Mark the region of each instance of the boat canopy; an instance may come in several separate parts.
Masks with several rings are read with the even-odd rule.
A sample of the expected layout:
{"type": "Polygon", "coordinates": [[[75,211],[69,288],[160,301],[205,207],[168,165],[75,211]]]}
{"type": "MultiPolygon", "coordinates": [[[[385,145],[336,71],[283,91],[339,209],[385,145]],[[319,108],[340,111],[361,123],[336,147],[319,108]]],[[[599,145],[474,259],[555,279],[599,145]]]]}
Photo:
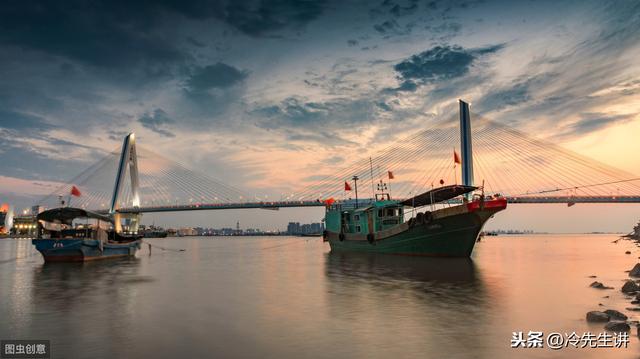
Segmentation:
{"type": "Polygon", "coordinates": [[[476,190],[479,187],[462,185],[449,185],[430,190],[414,197],[404,200],[401,204],[405,206],[414,207],[419,207],[435,203],[439,203],[476,190]]]}
{"type": "Polygon", "coordinates": [[[113,222],[113,220],[108,216],[103,215],[95,212],[88,211],[84,209],[71,207],[63,207],[59,208],[56,208],[41,212],[37,216],[37,220],[42,220],[48,222],[53,222],[57,220],[65,224],[71,224],[74,218],[91,218],[96,219],[107,222],[113,222]]]}

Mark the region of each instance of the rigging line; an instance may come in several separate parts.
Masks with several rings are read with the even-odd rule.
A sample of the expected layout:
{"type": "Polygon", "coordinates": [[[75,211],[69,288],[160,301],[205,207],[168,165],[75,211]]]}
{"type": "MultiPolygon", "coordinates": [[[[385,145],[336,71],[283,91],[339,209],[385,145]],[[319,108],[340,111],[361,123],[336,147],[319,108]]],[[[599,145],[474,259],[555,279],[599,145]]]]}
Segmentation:
{"type": "MultiPolygon", "coordinates": [[[[428,168],[424,168],[423,171],[417,171],[416,176],[410,178],[405,185],[402,185],[398,188],[402,190],[402,191],[411,192],[417,191],[418,189],[422,189],[422,187],[419,187],[421,182],[430,175],[435,175],[434,171],[436,171],[442,167],[445,167],[447,162],[449,161],[449,156],[442,156],[438,159],[436,159],[436,163],[434,166],[433,164],[428,168]]],[[[446,138],[443,142],[445,142],[450,138],[446,138]]],[[[436,173],[439,174],[440,172],[436,173]]]]}
{"type": "MultiPolygon", "coordinates": [[[[417,154],[411,155],[408,159],[410,160],[415,158],[418,153],[421,158],[427,158],[426,154],[431,152],[432,149],[436,149],[441,148],[443,143],[450,141],[452,134],[447,132],[442,132],[435,140],[428,142],[429,146],[424,147],[418,149],[417,154]]],[[[421,171],[415,171],[415,174],[412,176],[407,178],[404,185],[396,186],[398,193],[402,193],[404,191],[413,191],[422,179],[430,173],[428,172],[434,168],[432,165],[430,168],[426,168],[421,171]]],[[[426,164],[424,159],[421,164],[426,164]]],[[[434,156],[430,158],[438,158],[434,156]]],[[[395,166],[399,166],[399,164],[395,164],[395,166]]],[[[406,163],[404,160],[403,162],[405,165],[406,163]]]]}
{"type": "MultiPolygon", "coordinates": [[[[416,149],[403,149],[405,153],[400,153],[394,157],[400,159],[404,163],[409,159],[414,158],[418,154],[425,151],[429,146],[433,146],[434,145],[425,143],[416,149]]],[[[380,165],[389,166],[389,161],[382,162],[382,161],[377,161],[377,167],[380,167],[380,165]]],[[[396,193],[402,193],[402,187],[396,187],[396,193]]],[[[397,164],[401,161],[396,161],[397,164]]],[[[330,186],[334,186],[333,184],[330,186]]],[[[381,173],[380,171],[377,172],[381,173]]]]}
{"type": "Polygon", "coordinates": [[[559,191],[576,189],[580,189],[599,186],[619,183],[636,181],[640,181],[640,177],[636,177],[638,178],[634,178],[623,180],[615,181],[603,183],[598,183],[586,185],[570,187],[563,188],[559,188],[552,190],[547,190],[531,193],[529,194],[535,194],[550,193],[559,191]]]}
{"type": "Polygon", "coordinates": [[[163,194],[160,197],[172,199],[174,195],[178,194],[178,197],[183,196],[193,197],[194,193],[187,190],[189,188],[197,193],[201,196],[204,195],[208,196],[209,194],[208,190],[205,190],[199,182],[196,182],[197,177],[192,177],[188,182],[184,177],[183,179],[184,174],[175,169],[176,166],[167,166],[166,164],[172,165],[166,161],[163,161],[164,165],[159,169],[156,170],[164,176],[155,176],[154,187],[163,194]],[[164,193],[160,189],[160,187],[172,192],[172,196],[169,196],[168,193],[164,193]]]}
{"type": "Polygon", "coordinates": [[[80,178],[86,174],[90,171],[97,171],[100,167],[102,165],[111,157],[113,153],[109,153],[103,157],[95,163],[88,167],[79,174],[75,176],[65,183],[56,188],[53,192],[43,197],[37,204],[40,204],[45,201],[58,196],[61,191],[66,188],[72,183],[80,178]]]}
{"type": "MultiPolygon", "coordinates": [[[[200,180],[196,178],[191,179],[195,181],[189,181],[181,176],[182,174],[172,169],[168,170],[161,169],[161,172],[171,181],[174,183],[169,182],[169,185],[177,185],[178,189],[184,195],[188,196],[193,197],[193,193],[187,193],[187,188],[190,188],[201,196],[210,197],[212,193],[210,189],[205,188],[205,184],[202,184],[200,180]]],[[[214,191],[214,197],[227,197],[227,194],[223,195],[214,191]]]]}
{"type": "MultiPolygon", "coordinates": [[[[447,117],[445,120],[438,122],[431,127],[418,133],[413,136],[404,139],[402,142],[405,143],[413,142],[416,139],[422,136],[430,131],[435,131],[433,130],[441,129],[443,124],[446,125],[451,120],[447,117]]],[[[379,150],[369,157],[375,157],[380,155],[381,153],[385,153],[394,147],[397,146],[397,142],[390,145],[379,150]]],[[[326,177],[320,180],[320,182],[326,181],[333,181],[333,175],[327,175],[326,177]]]]}
{"type": "MultiPolygon", "coordinates": [[[[166,170],[162,170],[166,178],[169,182],[165,187],[175,195],[177,191],[179,195],[178,197],[210,197],[211,193],[211,189],[208,189],[198,178],[194,177],[189,179],[183,178],[183,174],[173,169],[166,170]],[[174,188],[177,187],[177,190],[174,188]]],[[[225,197],[224,195],[219,197],[225,197]]]]}
{"type": "Polygon", "coordinates": [[[486,177],[487,178],[483,178],[483,183],[486,179],[486,182],[485,184],[488,188],[490,193],[496,194],[494,193],[496,193],[493,189],[492,185],[491,184],[494,180],[492,175],[488,172],[485,169],[485,165],[483,160],[477,156],[473,159],[477,161],[478,166],[480,170],[483,175],[482,177],[486,177]]]}
{"type": "Polygon", "coordinates": [[[173,160],[145,148],[146,151],[155,156],[165,160],[169,163],[173,164],[182,170],[198,176],[203,177],[212,182],[231,191],[239,194],[244,196],[248,196],[244,191],[227,184],[220,180],[214,178],[210,176],[203,173],[192,170],[185,165],[179,161],[173,160]]]}
{"type": "Polygon", "coordinates": [[[490,132],[483,132],[482,134],[489,138],[487,142],[482,144],[494,153],[503,159],[508,158],[512,165],[507,164],[501,167],[501,172],[505,172],[512,178],[521,184],[528,183],[527,178],[520,177],[519,171],[513,171],[521,168],[523,165],[531,169],[531,173],[537,172],[539,168],[536,168],[526,161],[522,161],[522,159],[509,149],[515,147],[513,144],[506,142],[506,140],[501,138],[490,132]],[[505,149],[499,144],[505,145],[505,149]]]}
{"type": "Polygon", "coordinates": [[[547,151],[552,150],[562,153],[578,161],[583,163],[589,167],[598,167],[601,172],[608,172],[613,178],[622,175],[626,177],[635,175],[630,173],[594,160],[549,142],[529,137],[521,132],[491,120],[486,120],[493,123],[496,127],[500,127],[505,131],[509,132],[515,136],[522,138],[523,140],[531,143],[547,151]]]}
{"type": "MultiPolygon", "coordinates": [[[[324,186],[329,185],[334,186],[335,181],[337,178],[346,176],[347,173],[353,174],[354,172],[357,173],[366,166],[365,159],[361,159],[356,161],[356,162],[346,166],[342,169],[336,173],[330,175],[325,178],[321,181],[314,184],[309,188],[306,188],[298,192],[299,195],[303,194],[307,194],[312,191],[316,188],[321,188],[324,186]]],[[[384,153],[382,157],[376,157],[374,162],[378,165],[384,161],[396,158],[400,158],[405,153],[406,153],[404,148],[400,148],[396,145],[393,149],[395,151],[389,151],[388,153],[384,153]],[[397,151],[401,149],[403,151],[397,151]]]]}
{"type": "MultiPolygon", "coordinates": [[[[400,164],[406,164],[410,160],[414,159],[419,156],[420,157],[429,150],[433,147],[437,147],[441,145],[439,144],[449,139],[441,135],[438,141],[426,142],[421,146],[416,149],[407,152],[399,161],[395,161],[393,164],[383,163],[390,168],[396,168],[400,167],[400,164]]],[[[403,180],[404,184],[398,185],[395,186],[395,192],[401,194],[407,189],[407,186],[413,184],[410,182],[413,182],[422,175],[423,171],[414,171],[414,174],[410,176],[403,180]]]]}
{"type": "MultiPolygon", "coordinates": [[[[531,169],[531,173],[536,173],[546,178],[551,183],[556,183],[566,181],[566,183],[571,183],[575,179],[568,177],[567,172],[560,171],[560,174],[555,173],[555,177],[550,176],[545,170],[541,171],[535,166],[528,161],[528,158],[523,159],[518,157],[511,151],[507,151],[497,146],[498,143],[502,144],[508,147],[518,147],[513,145],[513,143],[508,142],[504,136],[499,136],[492,132],[487,132],[487,136],[491,139],[492,144],[487,146],[495,150],[497,148],[500,153],[505,154],[510,158],[513,159],[516,164],[520,166],[525,166],[531,169]],[[493,144],[497,144],[494,148],[493,144]]],[[[548,162],[545,167],[549,168],[550,164],[548,162]]],[[[556,166],[552,161],[551,166],[556,166]]],[[[507,167],[508,171],[511,168],[507,167]]],[[[529,183],[526,180],[525,183],[529,183]]]]}
{"type": "MultiPolygon", "coordinates": [[[[422,186],[420,187],[413,187],[412,192],[416,193],[417,195],[418,190],[419,190],[424,193],[424,189],[429,187],[430,182],[433,183],[433,182],[438,176],[439,172],[436,172],[438,167],[435,167],[435,171],[431,172],[430,176],[426,178],[422,186]]],[[[449,161],[446,159],[440,159],[439,163],[438,161],[438,166],[440,166],[449,161]]]]}
{"type": "MultiPolygon", "coordinates": [[[[589,166],[585,166],[581,163],[573,163],[573,161],[569,161],[566,159],[555,157],[559,160],[553,163],[553,167],[561,167],[570,169],[574,176],[572,177],[578,177],[577,182],[585,179],[583,178],[593,177],[593,173],[585,172],[585,168],[589,170],[600,172],[594,168],[589,166]]],[[[610,177],[610,175],[605,173],[606,177],[610,177]]],[[[610,182],[618,182],[616,181],[607,181],[610,182]]],[[[572,179],[572,181],[576,181],[576,179],[572,179]]],[[[572,187],[576,187],[575,183],[572,187]]]]}
{"type": "MultiPolygon", "coordinates": [[[[426,142],[425,139],[421,139],[422,143],[419,143],[418,148],[402,148],[397,146],[387,153],[380,157],[375,158],[374,163],[378,168],[381,165],[388,165],[392,160],[395,161],[400,160],[405,161],[413,156],[417,152],[423,151],[431,147],[436,146],[431,142],[426,142]],[[402,149],[402,152],[397,150],[402,149]]],[[[334,186],[335,179],[331,179],[331,184],[326,179],[321,183],[313,185],[312,189],[306,189],[298,193],[305,195],[312,191],[313,193],[316,188],[321,188],[326,185],[334,186]]],[[[351,172],[351,173],[355,172],[353,166],[340,170],[341,173],[351,172]]],[[[358,168],[358,170],[362,169],[366,169],[366,162],[363,160],[357,162],[363,162],[358,168]]],[[[447,134],[443,132],[436,137],[442,137],[447,134]]]]}

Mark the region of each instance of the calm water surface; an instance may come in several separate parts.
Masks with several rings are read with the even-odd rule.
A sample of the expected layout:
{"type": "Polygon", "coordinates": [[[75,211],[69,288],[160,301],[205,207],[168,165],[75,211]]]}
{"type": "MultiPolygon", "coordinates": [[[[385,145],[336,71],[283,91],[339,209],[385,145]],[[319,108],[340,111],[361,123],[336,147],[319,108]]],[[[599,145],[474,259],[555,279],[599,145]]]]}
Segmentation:
{"type": "Polygon", "coordinates": [[[584,320],[586,311],[607,308],[618,309],[639,320],[640,312],[625,312],[630,305],[619,290],[627,271],[637,262],[640,251],[630,242],[611,243],[615,235],[539,235],[488,237],[476,246],[472,260],[460,260],[330,253],[321,240],[289,237],[224,237],[156,239],[150,243],[171,248],[186,248],[185,253],[143,248],[134,259],[98,263],[45,265],[28,240],[0,240],[0,339],[51,339],[53,358],[214,358],[350,358],[354,357],[373,358],[442,357],[451,358],[638,358],[640,346],[633,328],[629,349],[510,349],[512,331],[577,332],[602,332],[602,325],[590,325],[584,320]],[[605,291],[588,288],[592,275],[616,289],[605,291]]]}

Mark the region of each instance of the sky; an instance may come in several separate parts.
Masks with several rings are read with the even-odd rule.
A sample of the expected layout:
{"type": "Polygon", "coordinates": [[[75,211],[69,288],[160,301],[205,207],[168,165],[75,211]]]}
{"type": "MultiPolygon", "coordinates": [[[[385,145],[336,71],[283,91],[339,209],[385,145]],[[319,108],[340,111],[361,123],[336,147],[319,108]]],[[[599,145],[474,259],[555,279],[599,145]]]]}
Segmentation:
{"type": "MultiPolygon", "coordinates": [[[[344,165],[356,154],[387,144],[429,125],[435,118],[455,110],[460,97],[470,102],[474,112],[626,171],[638,174],[640,119],[640,4],[636,1],[298,1],[276,0],[248,1],[3,1],[0,13],[0,199],[22,209],[119,146],[125,133],[135,131],[139,144],[248,192],[279,194],[300,186],[314,169],[344,165]]],[[[636,205],[575,206],[568,209],[558,205],[545,207],[516,207],[498,216],[489,226],[553,231],[630,230],[640,214],[636,205]]],[[[147,215],[144,220],[173,225],[233,226],[238,219],[243,227],[284,228],[289,220],[308,222],[322,219],[322,209],[307,210],[206,212],[189,215],[147,215]]]]}

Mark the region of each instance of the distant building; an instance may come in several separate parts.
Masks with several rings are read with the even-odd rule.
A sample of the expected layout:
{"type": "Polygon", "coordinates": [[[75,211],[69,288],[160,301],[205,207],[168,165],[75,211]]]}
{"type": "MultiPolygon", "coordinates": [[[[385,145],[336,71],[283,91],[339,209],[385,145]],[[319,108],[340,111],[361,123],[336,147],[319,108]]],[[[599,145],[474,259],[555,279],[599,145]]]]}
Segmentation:
{"type": "Polygon", "coordinates": [[[193,228],[188,227],[179,228],[177,232],[178,236],[193,236],[197,235],[197,231],[193,228]]]}
{"type": "Polygon", "coordinates": [[[321,223],[302,224],[302,225],[298,222],[290,222],[287,227],[287,234],[291,235],[310,234],[318,234],[322,233],[324,229],[324,225],[321,223]]]}

